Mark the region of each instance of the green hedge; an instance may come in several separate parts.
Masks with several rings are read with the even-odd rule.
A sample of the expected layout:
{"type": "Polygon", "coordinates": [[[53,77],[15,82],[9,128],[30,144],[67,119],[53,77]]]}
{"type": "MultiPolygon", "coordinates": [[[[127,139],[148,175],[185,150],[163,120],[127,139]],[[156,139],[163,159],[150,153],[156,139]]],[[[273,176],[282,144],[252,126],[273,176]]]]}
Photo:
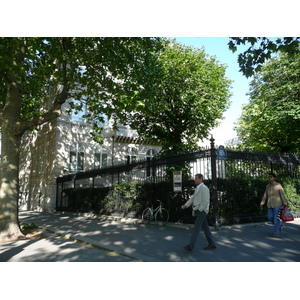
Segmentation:
{"type": "Polygon", "coordinates": [[[77,211],[88,212],[92,211],[95,213],[102,213],[104,209],[104,200],[110,189],[109,187],[104,187],[100,188],[70,188],[63,191],[66,198],[68,202],[66,210],[73,211],[77,211]]]}
{"type": "MultiPolygon", "coordinates": [[[[148,183],[142,183],[128,182],[120,184],[116,184],[111,187],[75,189],[66,189],[64,192],[68,200],[68,210],[75,211],[91,211],[97,214],[118,214],[125,217],[127,216],[140,218],[144,209],[149,206],[156,207],[158,204],[157,199],[162,200],[164,207],[170,212],[170,221],[174,222],[193,223],[195,219],[191,217],[191,210],[182,210],[181,207],[189,198],[193,194],[194,188],[194,180],[183,182],[183,191],[175,194],[172,190],[172,182],[148,183]]],[[[222,223],[227,224],[253,222],[266,220],[267,210],[266,204],[261,210],[260,203],[263,196],[267,183],[265,179],[253,179],[249,180],[236,178],[234,179],[218,179],[218,191],[219,213],[222,223]]],[[[283,185],[288,202],[288,206],[294,213],[300,210],[300,180],[294,180],[287,178],[279,182],[283,185]]],[[[210,224],[214,224],[211,205],[209,220],[210,224]]],[[[205,184],[210,187],[210,182],[205,180],[205,184]]]]}
{"type": "Polygon", "coordinates": [[[284,178],[281,182],[285,192],[286,197],[288,201],[288,206],[291,210],[293,213],[300,212],[300,180],[297,180],[289,178],[284,178]]]}
{"type": "Polygon", "coordinates": [[[266,220],[266,206],[262,210],[260,207],[260,203],[263,196],[266,184],[264,181],[255,179],[249,180],[235,178],[230,180],[226,179],[218,179],[218,191],[219,211],[219,215],[223,221],[223,223],[239,223],[263,221],[266,220]]]}
{"type": "Polygon", "coordinates": [[[142,184],[130,182],[132,183],[124,183],[113,186],[105,199],[105,208],[107,213],[118,213],[124,216],[128,216],[128,215],[140,218],[144,209],[147,207],[156,207],[160,204],[156,201],[160,199],[163,203],[163,206],[170,212],[170,221],[173,222],[180,220],[181,222],[190,218],[191,212],[181,210],[181,205],[184,204],[190,195],[187,196],[187,187],[183,193],[173,193],[172,190],[173,187],[172,182],[148,183],[147,182],[142,184]]]}
{"type": "MultiPolygon", "coordinates": [[[[264,194],[266,186],[269,183],[264,179],[240,179],[236,178],[234,179],[218,179],[218,183],[219,215],[224,218],[233,222],[243,222],[243,217],[247,222],[252,221],[261,221],[266,218],[267,212],[267,204],[261,210],[260,203],[264,194]]],[[[299,193],[300,189],[300,180],[288,178],[281,178],[277,180],[282,184],[288,202],[288,206],[293,213],[299,212],[300,208],[300,197],[299,193]]]]}
{"type": "Polygon", "coordinates": [[[188,199],[192,193],[192,185],[193,181],[187,183],[190,187],[185,187],[183,193],[173,193],[172,190],[173,187],[172,182],[148,183],[143,183],[127,182],[120,184],[116,184],[111,187],[95,188],[75,188],[65,189],[64,192],[68,202],[66,210],[73,211],[92,212],[96,214],[118,214],[121,216],[128,216],[140,218],[144,209],[149,206],[157,207],[159,204],[156,200],[161,200],[164,207],[170,212],[170,221],[187,221],[192,222],[191,217],[190,218],[191,212],[186,210],[184,211],[180,208],[188,199]]]}

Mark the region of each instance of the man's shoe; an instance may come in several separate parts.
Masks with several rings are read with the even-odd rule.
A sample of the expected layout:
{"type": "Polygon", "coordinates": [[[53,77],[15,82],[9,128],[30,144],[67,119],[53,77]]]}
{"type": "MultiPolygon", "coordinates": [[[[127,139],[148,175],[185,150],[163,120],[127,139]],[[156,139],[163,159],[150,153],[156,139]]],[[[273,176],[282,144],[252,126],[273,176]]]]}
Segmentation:
{"type": "Polygon", "coordinates": [[[192,248],[191,247],[187,245],[188,246],[184,246],[183,248],[188,251],[191,252],[192,250],[192,248]]]}
{"type": "Polygon", "coordinates": [[[212,250],[216,249],[216,246],[214,245],[209,245],[206,247],[202,249],[205,250],[212,250]]]}
{"type": "Polygon", "coordinates": [[[273,233],[271,236],[274,237],[279,237],[281,235],[273,233]]]}

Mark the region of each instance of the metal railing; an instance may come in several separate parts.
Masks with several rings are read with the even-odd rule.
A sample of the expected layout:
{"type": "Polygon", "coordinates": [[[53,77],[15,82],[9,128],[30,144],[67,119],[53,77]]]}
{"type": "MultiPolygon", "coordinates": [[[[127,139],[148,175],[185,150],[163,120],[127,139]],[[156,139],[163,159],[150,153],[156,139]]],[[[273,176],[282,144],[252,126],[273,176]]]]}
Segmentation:
{"type": "Polygon", "coordinates": [[[175,202],[186,201],[191,194],[194,175],[200,173],[204,175],[205,183],[209,186],[211,193],[211,209],[210,220],[217,226],[225,222],[245,222],[253,220],[265,220],[266,211],[259,211],[259,203],[262,197],[267,182],[267,174],[272,171],[277,174],[279,181],[288,178],[300,181],[300,156],[296,154],[254,153],[226,148],[226,158],[220,158],[213,139],[211,139],[211,147],[194,152],[168,157],[149,159],[132,163],[92,170],[63,176],[57,178],[57,193],[56,210],[67,210],[69,202],[65,196],[64,191],[71,188],[77,189],[107,187],[126,182],[134,182],[142,184],[153,184],[153,189],[147,196],[147,201],[154,204],[157,199],[162,199],[170,212],[170,218],[180,218],[180,214],[176,211],[176,205],[180,204],[175,202]],[[183,177],[182,192],[176,193],[172,191],[172,170],[183,170],[183,177]]]}

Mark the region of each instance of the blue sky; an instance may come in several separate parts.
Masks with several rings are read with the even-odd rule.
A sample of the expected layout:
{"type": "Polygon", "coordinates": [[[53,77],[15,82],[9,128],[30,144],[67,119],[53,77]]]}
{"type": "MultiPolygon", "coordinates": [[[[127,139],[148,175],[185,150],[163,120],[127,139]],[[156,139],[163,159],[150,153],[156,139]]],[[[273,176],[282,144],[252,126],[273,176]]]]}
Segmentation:
{"type": "MultiPolygon", "coordinates": [[[[177,41],[183,44],[190,45],[199,48],[204,47],[205,53],[211,56],[215,56],[219,62],[227,66],[226,73],[228,78],[234,81],[232,84],[232,94],[230,107],[224,114],[224,120],[222,120],[220,126],[211,131],[215,139],[217,145],[224,145],[225,141],[236,137],[236,133],[233,129],[234,123],[240,117],[242,109],[242,105],[248,103],[248,96],[245,95],[249,90],[249,83],[251,80],[242,75],[239,71],[239,67],[237,61],[238,54],[244,50],[247,46],[239,46],[238,50],[234,53],[229,50],[227,45],[229,41],[229,37],[176,37],[177,41]]],[[[204,140],[205,145],[209,143],[204,140]]]]}

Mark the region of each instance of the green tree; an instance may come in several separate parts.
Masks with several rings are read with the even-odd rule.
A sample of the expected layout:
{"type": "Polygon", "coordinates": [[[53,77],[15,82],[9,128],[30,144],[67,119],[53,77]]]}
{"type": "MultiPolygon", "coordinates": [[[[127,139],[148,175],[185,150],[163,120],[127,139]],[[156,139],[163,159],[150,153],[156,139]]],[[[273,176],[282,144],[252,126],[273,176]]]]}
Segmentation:
{"type": "Polygon", "coordinates": [[[300,53],[292,57],[282,53],[279,57],[272,59],[262,67],[261,71],[256,75],[250,84],[250,103],[243,107],[242,114],[237,123],[236,129],[239,137],[243,142],[242,146],[257,151],[294,152],[300,152],[300,53]]]}
{"type": "MultiPolygon", "coordinates": [[[[26,130],[30,130],[59,116],[61,105],[69,98],[85,101],[96,118],[104,113],[110,117],[114,109],[120,102],[119,95],[127,95],[140,88],[146,79],[143,69],[143,64],[148,65],[156,57],[155,53],[159,47],[158,39],[148,38],[0,38],[0,116],[1,142],[0,204],[0,240],[16,239],[22,237],[19,227],[18,220],[19,172],[19,155],[22,136],[26,130]]],[[[81,104],[74,107],[80,110],[81,104]]],[[[92,115],[85,116],[91,119],[92,115]]],[[[124,102],[128,97],[121,100],[124,102]]]]}
{"type": "Polygon", "coordinates": [[[164,49],[160,52],[158,65],[156,69],[151,68],[148,73],[149,82],[141,89],[136,92],[131,102],[140,104],[133,109],[131,107],[124,113],[122,123],[127,121],[130,126],[138,131],[139,134],[147,139],[154,139],[159,140],[162,146],[162,152],[165,154],[176,154],[190,150],[194,150],[197,146],[198,141],[207,137],[211,129],[216,126],[221,118],[224,111],[228,108],[230,95],[230,80],[225,77],[225,66],[221,65],[214,57],[207,56],[203,50],[183,45],[174,41],[167,41],[164,49]],[[152,90],[155,92],[148,94],[148,92],[152,90]]]}
{"type": "Polygon", "coordinates": [[[247,77],[250,77],[254,75],[254,73],[260,71],[262,67],[266,60],[270,59],[272,55],[278,52],[282,52],[291,55],[293,55],[300,52],[299,44],[300,40],[300,37],[288,37],[278,38],[274,41],[269,38],[265,37],[231,37],[229,43],[228,42],[229,49],[233,52],[237,51],[239,45],[243,44],[244,45],[250,43],[251,45],[247,50],[242,53],[238,54],[238,62],[240,67],[240,71],[247,77]]]}

